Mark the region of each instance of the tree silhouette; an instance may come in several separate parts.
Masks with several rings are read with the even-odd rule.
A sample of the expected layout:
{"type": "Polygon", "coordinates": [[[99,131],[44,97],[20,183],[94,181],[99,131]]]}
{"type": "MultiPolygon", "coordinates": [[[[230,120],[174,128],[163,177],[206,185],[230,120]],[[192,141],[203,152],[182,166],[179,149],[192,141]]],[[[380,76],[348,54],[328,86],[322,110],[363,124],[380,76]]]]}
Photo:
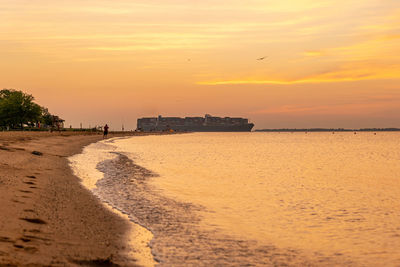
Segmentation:
{"type": "Polygon", "coordinates": [[[42,115],[43,109],[37,104],[33,102],[34,98],[32,95],[27,94],[23,92],[12,89],[4,89],[0,91],[0,125],[15,128],[19,127],[23,129],[24,123],[31,126],[38,122],[42,119],[42,115]]]}

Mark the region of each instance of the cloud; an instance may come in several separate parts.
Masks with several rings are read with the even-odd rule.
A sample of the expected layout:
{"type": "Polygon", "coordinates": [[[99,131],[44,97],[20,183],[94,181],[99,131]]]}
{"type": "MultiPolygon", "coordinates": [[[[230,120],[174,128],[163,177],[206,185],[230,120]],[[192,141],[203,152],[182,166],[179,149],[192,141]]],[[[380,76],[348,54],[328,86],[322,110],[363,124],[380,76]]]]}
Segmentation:
{"type": "MultiPolygon", "coordinates": [[[[163,50],[176,49],[193,48],[193,44],[164,44],[166,45],[160,44],[154,44],[150,45],[140,45],[120,46],[111,46],[95,47],[91,47],[87,48],[90,50],[111,51],[122,51],[120,52],[127,51],[148,51],[163,50]]],[[[210,46],[201,45],[202,48],[207,48],[210,46]]]]}
{"type": "Polygon", "coordinates": [[[250,112],[248,114],[259,115],[278,115],[280,114],[298,116],[311,115],[315,114],[322,115],[342,115],[373,114],[377,112],[385,112],[386,109],[397,108],[399,104],[399,99],[388,101],[382,101],[359,103],[354,103],[323,105],[306,106],[298,105],[285,105],[263,109],[258,110],[250,112]]]}
{"type": "Polygon", "coordinates": [[[341,67],[313,75],[305,76],[301,78],[288,80],[282,79],[272,79],[268,80],[264,79],[250,79],[228,80],[206,81],[196,82],[200,85],[251,85],[270,84],[283,85],[323,83],[327,83],[350,82],[366,80],[393,79],[400,79],[400,65],[375,64],[371,64],[371,62],[359,62],[347,64],[341,67]]]}
{"type": "MultiPolygon", "coordinates": [[[[337,82],[340,80],[332,80],[334,79],[326,80],[328,79],[323,80],[309,79],[301,79],[299,80],[286,80],[288,81],[282,80],[231,80],[217,81],[213,81],[197,82],[197,84],[202,85],[258,85],[263,84],[268,85],[266,84],[285,85],[299,84],[306,83],[311,83],[332,82],[337,82]]],[[[348,79],[344,79],[340,81],[349,81],[348,79]]]]}
{"type": "Polygon", "coordinates": [[[350,32],[345,43],[325,43],[323,48],[306,50],[297,54],[292,53],[285,58],[285,66],[282,68],[283,58],[280,62],[276,60],[270,59],[269,70],[264,75],[248,72],[244,75],[239,73],[234,73],[231,78],[220,79],[216,78],[206,81],[198,81],[197,84],[204,85],[233,85],[270,84],[285,85],[315,83],[326,83],[349,82],[367,80],[396,79],[400,79],[400,23],[394,20],[394,16],[390,15],[381,19],[385,22],[377,23],[364,28],[360,27],[355,28],[356,32],[350,32]],[[298,78],[282,78],[282,74],[285,75],[298,78]],[[320,69],[329,69],[321,73],[320,69]],[[281,71],[283,68],[285,72],[281,71]]]}

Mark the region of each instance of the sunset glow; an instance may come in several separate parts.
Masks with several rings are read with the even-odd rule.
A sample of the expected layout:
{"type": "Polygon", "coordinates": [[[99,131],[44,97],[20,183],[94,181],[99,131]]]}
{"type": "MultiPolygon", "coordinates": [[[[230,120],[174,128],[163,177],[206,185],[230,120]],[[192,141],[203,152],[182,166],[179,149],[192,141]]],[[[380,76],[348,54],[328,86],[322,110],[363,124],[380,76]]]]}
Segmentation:
{"type": "Polygon", "coordinates": [[[110,124],[113,129],[120,129],[123,123],[126,129],[135,129],[137,117],[162,115],[169,116],[203,116],[206,112],[214,115],[248,117],[258,128],[303,127],[400,127],[400,4],[398,0],[325,0],[321,1],[299,0],[264,1],[211,0],[197,1],[165,0],[140,1],[116,0],[55,1],[1,0],[0,15],[3,21],[0,25],[0,87],[23,90],[35,96],[37,102],[64,118],[67,126],[110,124]]]}

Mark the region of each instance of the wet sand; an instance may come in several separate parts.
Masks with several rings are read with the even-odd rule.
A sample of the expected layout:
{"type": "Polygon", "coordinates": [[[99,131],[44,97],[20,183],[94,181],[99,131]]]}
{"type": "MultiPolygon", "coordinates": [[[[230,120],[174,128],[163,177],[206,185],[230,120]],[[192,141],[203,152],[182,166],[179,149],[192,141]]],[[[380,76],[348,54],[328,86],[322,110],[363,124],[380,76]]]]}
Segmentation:
{"type": "MultiPolygon", "coordinates": [[[[64,132],[59,133],[39,132],[0,132],[0,265],[17,266],[67,265],[104,266],[136,266],[141,262],[131,256],[126,245],[126,239],[132,235],[132,223],[108,209],[92,194],[80,184],[80,180],[73,175],[68,163],[68,157],[80,152],[84,146],[102,139],[102,135],[96,134],[64,132]]],[[[127,132],[116,135],[110,134],[110,137],[127,135],[127,132]]]]}

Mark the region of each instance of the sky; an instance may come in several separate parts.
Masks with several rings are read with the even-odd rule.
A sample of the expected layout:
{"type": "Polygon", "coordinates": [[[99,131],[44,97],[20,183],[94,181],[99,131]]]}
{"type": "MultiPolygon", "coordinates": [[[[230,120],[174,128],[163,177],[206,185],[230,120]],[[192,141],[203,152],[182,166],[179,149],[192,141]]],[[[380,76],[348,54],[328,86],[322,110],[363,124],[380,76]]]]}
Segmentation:
{"type": "Polygon", "coordinates": [[[32,94],[38,103],[66,120],[66,126],[79,127],[80,123],[85,127],[108,123],[112,129],[136,129],[136,118],[152,116],[203,116],[207,113],[217,116],[236,116],[249,118],[257,129],[268,128],[336,127],[351,128],[376,127],[400,127],[400,0],[394,0],[197,0],[56,0],[0,0],[0,88],[14,88],[32,94]]]}

